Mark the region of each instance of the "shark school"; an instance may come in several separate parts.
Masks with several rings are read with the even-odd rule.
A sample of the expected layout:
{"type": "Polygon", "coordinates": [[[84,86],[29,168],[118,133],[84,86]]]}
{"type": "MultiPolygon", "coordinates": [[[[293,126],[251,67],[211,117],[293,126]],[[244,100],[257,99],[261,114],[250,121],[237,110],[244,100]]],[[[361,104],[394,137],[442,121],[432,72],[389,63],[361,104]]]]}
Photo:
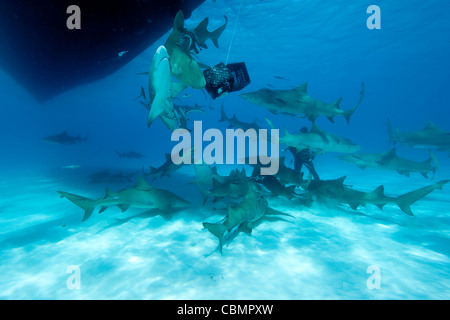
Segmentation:
{"type": "Polygon", "coordinates": [[[267,129],[261,129],[257,130],[250,128],[245,131],[242,129],[226,129],[225,136],[225,148],[224,145],[224,137],[222,133],[219,129],[211,128],[203,132],[202,121],[194,121],[193,140],[190,131],[181,128],[174,130],[171,136],[171,140],[180,142],[174,146],[171,153],[171,159],[173,163],[177,165],[184,164],[200,164],[205,163],[209,165],[216,164],[246,164],[246,158],[249,164],[260,164],[260,175],[273,175],[277,173],[279,168],[279,129],[271,129],[269,138],[267,129]],[[203,142],[208,142],[210,143],[203,148],[203,142]],[[247,150],[247,145],[246,141],[248,141],[248,153],[247,150]],[[270,144],[270,156],[268,150],[270,144]]]}

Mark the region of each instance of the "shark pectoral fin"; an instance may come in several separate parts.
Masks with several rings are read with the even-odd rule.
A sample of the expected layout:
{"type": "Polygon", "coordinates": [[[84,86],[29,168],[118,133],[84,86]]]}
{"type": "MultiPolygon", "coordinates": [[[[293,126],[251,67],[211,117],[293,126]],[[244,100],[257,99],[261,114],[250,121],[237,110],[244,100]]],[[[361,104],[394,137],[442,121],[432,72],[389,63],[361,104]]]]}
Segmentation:
{"type": "Polygon", "coordinates": [[[290,217],[295,219],[295,217],[289,214],[273,209],[269,207],[266,210],[265,215],[268,216],[285,216],[290,217]]]}
{"type": "Polygon", "coordinates": [[[400,175],[404,175],[408,177],[410,176],[410,172],[407,170],[397,170],[397,171],[400,175]]]}
{"type": "Polygon", "coordinates": [[[326,118],[330,121],[330,122],[334,124],[334,121],[333,116],[330,116],[326,118]]]}
{"type": "Polygon", "coordinates": [[[165,110],[167,106],[167,102],[162,99],[158,97],[156,97],[151,106],[147,123],[148,127],[150,127],[157,117],[159,117],[165,110]]]}
{"type": "Polygon", "coordinates": [[[118,205],[117,205],[121,210],[123,212],[127,211],[130,205],[128,204],[120,204],[118,205]]]}
{"type": "Polygon", "coordinates": [[[186,88],[186,84],[182,82],[172,82],[171,91],[171,96],[174,97],[176,96],[186,88]]]}
{"type": "Polygon", "coordinates": [[[105,211],[108,207],[109,206],[101,206],[100,211],[99,209],[99,213],[101,213],[105,211]]]}
{"type": "Polygon", "coordinates": [[[349,202],[348,200],[348,204],[353,210],[357,210],[359,206],[360,205],[362,204],[358,201],[354,201],[350,200],[349,202]]]}
{"type": "Polygon", "coordinates": [[[426,171],[422,172],[420,172],[422,176],[428,179],[428,172],[426,171]]]}

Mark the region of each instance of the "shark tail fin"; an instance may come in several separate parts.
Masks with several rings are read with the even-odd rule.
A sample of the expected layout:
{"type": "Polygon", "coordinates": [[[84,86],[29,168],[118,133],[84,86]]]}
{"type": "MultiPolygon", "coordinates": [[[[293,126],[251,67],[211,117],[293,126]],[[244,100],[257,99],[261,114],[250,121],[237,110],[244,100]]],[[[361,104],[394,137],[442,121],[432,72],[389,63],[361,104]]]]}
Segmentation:
{"type": "Polygon", "coordinates": [[[394,143],[394,136],[393,129],[390,122],[389,117],[386,121],[386,125],[388,130],[389,141],[390,143],[394,143]]]}
{"type": "Polygon", "coordinates": [[[66,198],[70,201],[84,210],[85,210],[84,216],[82,221],[86,220],[91,216],[94,209],[96,205],[96,201],[89,198],[69,193],[61,191],[57,191],[60,195],[61,198],[66,198]]]}
{"type": "Polygon", "coordinates": [[[206,222],[204,223],[203,224],[204,228],[208,229],[208,231],[209,231],[219,239],[219,249],[221,254],[222,254],[222,250],[223,240],[224,235],[227,230],[227,228],[221,223],[210,223],[206,222]]]}
{"type": "Polygon", "coordinates": [[[226,27],[228,20],[226,16],[224,16],[225,20],[225,23],[220,27],[209,34],[210,37],[212,41],[216,47],[217,48],[219,48],[218,40],[221,35],[226,27]]]}
{"type": "Polygon", "coordinates": [[[351,109],[347,110],[344,112],[344,116],[346,119],[348,124],[350,123],[350,119],[353,114],[359,106],[361,103],[363,99],[365,91],[365,86],[363,81],[362,83],[362,87],[360,93],[360,98],[356,106],[351,109]]]}
{"type": "Polygon", "coordinates": [[[436,189],[441,189],[446,183],[450,182],[450,180],[443,180],[431,185],[427,186],[407,193],[396,198],[396,203],[402,211],[409,215],[413,216],[410,206],[417,201],[423,198],[430,193],[436,189]]]}

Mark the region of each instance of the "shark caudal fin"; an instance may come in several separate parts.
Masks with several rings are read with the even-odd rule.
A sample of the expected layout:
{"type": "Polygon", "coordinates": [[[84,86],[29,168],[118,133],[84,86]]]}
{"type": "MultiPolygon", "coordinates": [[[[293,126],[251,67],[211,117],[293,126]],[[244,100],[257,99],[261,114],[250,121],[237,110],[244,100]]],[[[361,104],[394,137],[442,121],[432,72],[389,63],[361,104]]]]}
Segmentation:
{"type": "Polygon", "coordinates": [[[362,83],[362,87],[360,93],[360,98],[356,106],[351,109],[347,110],[344,112],[344,116],[346,119],[348,124],[350,123],[350,119],[353,114],[359,106],[361,103],[363,99],[365,91],[365,86],[363,81],[362,83]]]}
{"type": "Polygon", "coordinates": [[[208,229],[208,231],[209,231],[219,239],[219,250],[222,255],[222,251],[223,239],[224,235],[227,230],[227,228],[221,223],[212,223],[204,222],[203,224],[204,228],[208,229]]]}
{"type": "Polygon", "coordinates": [[[450,182],[450,180],[443,180],[431,185],[427,186],[407,193],[396,198],[395,202],[399,207],[402,211],[409,215],[413,216],[410,206],[417,201],[423,198],[430,193],[436,189],[442,189],[443,185],[450,182]]]}
{"type": "Polygon", "coordinates": [[[96,205],[96,200],[81,196],[65,192],[59,191],[57,191],[60,195],[61,198],[66,198],[70,201],[84,210],[85,210],[84,216],[82,221],[84,221],[88,219],[91,215],[96,205]]]}
{"type": "Polygon", "coordinates": [[[227,17],[225,16],[224,15],[225,21],[224,25],[223,25],[217,29],[210,33],[210,38],[216,47],[217,48],[219,48],[218,40],[221,35],[225,29],[227,25],[228,21],[227,17]]]}
{"type": "Polygon", "coordinates": [[[395,144],[394,137],[393,129],[390,122],[389,118],[387,119],[386,120],[386,125],[388,130],[389,142],[393,144],[395,144]]]}
{"type": "Polygon", "coordinates": [[[228,119],[225,113],[224,108],[224,104],[222,104],[221,109],[221,117],[219,121],[220,122],[228,121],[228,119]]]}

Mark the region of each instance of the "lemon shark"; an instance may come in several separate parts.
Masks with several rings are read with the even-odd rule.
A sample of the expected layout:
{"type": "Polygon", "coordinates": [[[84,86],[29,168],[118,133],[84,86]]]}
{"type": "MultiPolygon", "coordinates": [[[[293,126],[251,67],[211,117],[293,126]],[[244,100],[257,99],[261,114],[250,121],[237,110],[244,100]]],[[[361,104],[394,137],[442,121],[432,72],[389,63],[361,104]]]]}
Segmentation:
{"type": "Polygon", "coordinates": [[[386,204],[396,204],[406,215],[414,216],[410,206],[436,189],[442,189],[442,187],[450,181],[450,180],[443,180],[436,183],[404,194],[396,197],[386,196],[384,192],[384,186],[381,185],[371,192],[365,192],[354,189],[343,184],[346,177],[340,177],[342,178],[331,180],[312,180],[306,181],[303,187],[309,195],[326,202],[332,200],[340,204],[348,204],[353,210],[357,210],[359,206],[366,206],[368,203],[376,206],[382,210],[386,204]]]}
{"type": "Polygon", "coordinates": [[[223,244],[236,233],[241,232],[251,234],[253,227],[257,225],[267,217],[274,216],[292,216],[270,208],[266,199],[260,195],[255,186],[252,185],[248,190],[241,202],[235,206],[229,206],[227,210],[227,216],[220,222],[215,223],[205,222],[203,224],[204,228],[206,229],[218,238],[219,242],[219,252],[222,253],[223,244]]]}
{"type": "Polygon", "coordinates": [[[208,172],[206,168],[201,169],[196,169],[197,179],[197,184],[203,196],[203,205],[207,202],[209,198],[214,197],[215,199],[224,198],[239,198],[245,195],[248,191],[251,182],[246,175],[244,167],[240,172],[237,168],[230,172],[229,176],[222,176],[218,175],[216,170],[212,170],[208,172]]]}
{"type": "Polygon", "coordinates": [[[119,152],[118,150],[114,149],[115,153],[117,154],[119,158],[126,158],[130,159],[135,158],[135,159],[144,158],[145,156],[145,155],[131,150],[128,152],[119,152]]]}
{"type": "Polygon", "coordinates": [[[387,123],[389,137],[391,142],[395,144],[398,143],[410,146],[410,147],[421,148],[436,147],[438,151],[442,151],[449,152],[450,157],[450,133],[438,127],[437,125],[430,121],[422,130],[418,131],[406,132],[402,132],[397,128],[393,129],[390,122],[388,118],[387,123]]]}
{"type": "Polygon", "coordinates": [[[180,117],[174,108],[172,98],[184,89],[184,85],[179,83],[173,82],[170,67],[169,55],[167,50],[164,46],[160,46],[156,51],[153,57],[149,72],[149,81],[148,88],[150,100],[146,107],[150,110],[147,122],[148,127],[150,127],[157,117],[161,117],[161,119],[169,129],[173,131],[180,126],[180,117]]]}
{"type": "Polygon", "coordinates": [[[228,20],[226,16],[224,16],[225,22],[222,26],[211,32],[207,29],[209,22],[209,18],[207,17],[198,24],[193,30],[185,29],[181,29],[184,34],[191,35],[188,37],[182,37],[182,41],[180,41],[181,47],[185,50],[192,50],[198,54],[200,49],[208,49],[208,48],[205,42],[209,39],[212,41],[216,48],[219,48],[218,40],[221,35],[227,26],[228,20]]]}
{"type": "Polygon", "coordinates": [[[143,174],[148,178],[152,178],[153,180],[157,178],[161,178],[165,176],[169,177],[176,171],[185,165],[182,163],[178,165],[173,162],[171,158],[171,154],[167,153],[165,155],[165,161],[161,166],[157,167],[149,166],[149,171],[145,171],[145,168],[142,169],[143,174]]]}
{"type": "Polygon", "coordinates": [[[322,154],[327,152],[346,153],[353,153],[360,150],[360,146],[348,139],[326,132],[318,127],[316,124],[313,124],[309,132],[296,134],[289,134],[285,128],[284,136],[279,138],[279,142],[289,147],[293,147],[300,151],[306,148],[311,150],[313,154],[322,154]]]}
{"type": "Polygon", "coordinates": [[[219,121],[220,122],[226,122],[229,124],[228,128],[234,127],[235,128],[239,128],[245,131],[249,129],[253,129],[258,130],[262,128],[256,123],[256,120],[250,123],[244,122],[237,119],[236,115],[231,116],[233,117],[228,117],[225,112],[224,110],[224,106],[222,103],[221,110],[221,117],[219,121]]]}
{"type": "Polygon", "coordinates": [[[383,153],[358,153],[346,155],[339,155],[338,158],[344,161],[352,163],[356,165],[362,169],[366,169],[368,167],[385,170],[397,171],[398,173],[409,177],[411,172],[416,172],[421,174],[427,179],[430,172],[434,175],[438,167],[438,160],[434,154],[430,149],[430,157],[426,160],[422,162],[419,162],[403,158],[397,156],[395,147],[392,149],[383,153]]]}
{"type": "Polygon", "coordinates": [[[184,15],[182,11],[179,10],[174,20],[173,30],[169,37],[164,45],[170,57],[170,68],[171,74],[183,84],[183,85],[188,86],[194,89],[201,89],[205,87],[206,81],[202,71],[197,63],[191,56],[189,52],[180,47],[180,39],[187,31],[184,27],[184,15]]]}
{"type": "Polygon", "coordinates": [[[307,91],[308,84],[307,82],[299,86],[289,90],[273,90],[265,88],[258,90],[254,92],[246,93],[240,95],[243,99],[249,102],[263,107],[276,114],[279,113],[291,115],[304,116],[311,121],[314,122],[317,117],[321,116],[325,116],[334,124],[334,116],[343,116],[349,124],[351,117],[361,103],[364,95],[364,82],[361,87],[360,98],[356,106],[351,109],[344,110],[340,108],[342,97],[331,103],[327,103],[319,100],[309,95],[307,91]]]}
{"type": "Polygon", "coordinates": [[[100,207],[99,214],[111,206],[118,206],[124,212],[130,207],[142,208],[148,211],[153,211],[160,215],[166,219],[170,219],[174,213],[189,207],[190,203],[178,196],[167,190],[157,188],[150,186],[141,176],[134,187],[127,188],[117,192],[112,192],[106,189],[104,197],[97,200],[61,191],[57,191],[62,198],[66,198],[85,211],[82,221],[87,220],[92,214],[95,208],[100,207]]]}
{"type": "Polygon", "coordinates": [[[48,137],[43,138],[43,140],[49,142],[64,145],[70,145],[83,142],[87,142],[87,136],[83,138],[80,135],[76,136],[72,136],[67,133],[67,131],[63,131],[62,133],[54,135],[46,136],[48,137]]]}

